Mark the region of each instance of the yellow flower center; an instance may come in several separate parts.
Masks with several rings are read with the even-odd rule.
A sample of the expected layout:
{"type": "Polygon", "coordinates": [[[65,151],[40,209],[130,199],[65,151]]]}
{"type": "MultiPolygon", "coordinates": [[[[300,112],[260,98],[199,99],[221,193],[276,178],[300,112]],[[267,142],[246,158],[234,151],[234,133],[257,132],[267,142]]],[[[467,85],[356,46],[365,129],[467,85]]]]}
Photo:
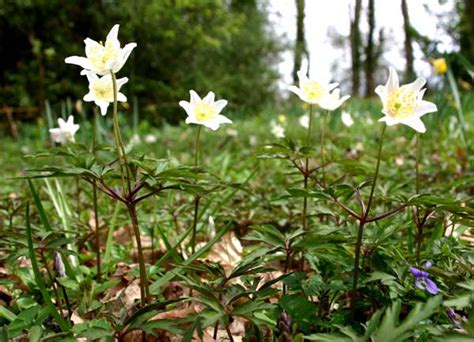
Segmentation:
{"type": "Polygon", "coordinates": [[[102,78],[96,81],[91,85],[91,89],[96,99],[99,100],[111,102],[113,101],[113,84],[111,79],[106,77],[107,78],[102,78]]]}
{"type": "Polygon", "coordinates": [[[391,116],[397,118],[405,118],[409,117],[413,115],[415,111],[416,101],[416,93],[412,90],[408,88],[402,87],[390,93],[386,101],[385,109],[389,114],[391,116]]]}
{"type": "Polygon", "coordinates": [[[194,110],[195,116],[198,122],[204,122],[212,119],[218,115],[218,114],[214,107],[202,101],[196,104],[194,110]]]}
{"type": "Polygon", "coordinates": [[[89,49],[88,58],[92,65],[94,69],[99,70],[104,70],[106,67],[106,62],[110,60],[114,60],[118,59],[119,55],[119,49],[115,48],[110,42],[106,42],[104,46],[95,46],[89,49]]]}
{"type": "Polygon", "coordinates": [[[315,81],[309,81],[303,85],[301,90],[304,96],[308,101],[313,102],[318,102],[324,95],[326,91],[324,87],[319,83],[315,81]]]}

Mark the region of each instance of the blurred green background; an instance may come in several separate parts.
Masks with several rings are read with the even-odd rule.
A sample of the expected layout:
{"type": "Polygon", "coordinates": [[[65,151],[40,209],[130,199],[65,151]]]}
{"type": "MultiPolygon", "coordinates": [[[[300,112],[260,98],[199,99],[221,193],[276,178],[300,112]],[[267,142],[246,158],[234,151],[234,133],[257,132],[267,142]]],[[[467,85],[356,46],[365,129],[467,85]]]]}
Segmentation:
{"type": "Polygon", "coordinates": [[[220,0],[108,1],[86,1],[41,0],[37,1],[0,1],[0,104],[24,109],[24,117],[32,117],[43,108],[46,99],[54,105],[67,98],[81,99],[86,90],[85,82],[81,82],[80,67],[64,64],[64,58],[73,55],[84,55],[84,39],[88,37],[98,41],[104,38],[114,24],[120,23],[119,39],[122,45],[135,41],[138,45],[120,74],[121,78],[127,76],[131,80],[124,88],[131,104],[137,97],[142,115],[156,125],[163,119],[175,124],[179,120],[177,103],[188,96],[189,88],[204,93],[212,89],[218,96],[229,100],[230,108],[245,112],[258,112],[273,100],[279,75],[276,69],[277,63],[283,44],[269,28],[266,3],[254,0],[224,1],[220,0]]]}
{"type": "MultiPolygon", "coordinates": [[[[44,117],[46,100],[50,104],[55,117],[76,111],[91,117],[93,104],[82,104],[86,110],[82,111],[80,100],[87,91],[87,83],[79,73],[81,68],[64,63],[65,56],[84,55],[84,40],[87,36],[95,40],[103,39],[114,24],[120,23],[119,39],[123,45],[135,41],[138,45],[120,73],[120,77],[129,77],[130,81],[123,89],[129,100],[121,110],[130,113],[137,112],[152,125],[161,125],[164,121],[175,124],[183,119],[183,113],[176,103],[189,97],[188,89],[194,89],[203,96],[210,90],[229,101],[227,109],[233,118],[249,117],[269,109],[280,111],[282,93],[278,87],[282,77],[279,67],[284,55],[291,55],[289,65],[296,71],[309,59],[309,54],[317,55],[318,51],[308,51],[308,44],[314,37],[308,35],[308,26],[316,24],[306,11],[313,0],[139,0],[133,1],[95,0],[64,1],[60,0],[0,0],[0,110],[1,114],[0,131],[9,134],[12,129],[4,118],[10,114],[19,124],[44,117]],[[294,38],[276,31],[271,19],[274,7],[283,5],[295,11],[294,38]]],[[[345,45],[346,56],[342,56],[336,80],[340,82],[344,94],[372,96],[375,85],[386,77],[386,66],[394,61],[383,59],[383,52],[388,50],[394,42],[384,26],[383,18],[377,17],[376,6],[384,5],[382,0],[346,0],[351,12],[349,24],[344,16],[334,19],[334,26],[350,24],[350,35],[332,37],[328,28],[328,42],[334,47],[345,45]],[[342,66],[342,58],[350,60],[348,66],[342,66]]],[[[442,13],[450,22],[432,15],[446,35],[450,35],[457,47],[449,54],[438,52],[436,39],[428,39],[415,29],[423,25],[409,9],[417,0],[395,0],[398,8],[405,3],[409,7],[400,23],[409,45],[399,42],[400,57],[406,60],[405,78],[412,80],[414,76],[413,56],[418,59],[421,52],[425,61],[439,57],[446,57],[461,91],[472,92],[472,84],[474,49],[474,0],[430,0],[432,4],[452,3],[450,13],[442,13]]],[[[297,98],[291,98],[290,106],[296,104],[297,98]]]]}

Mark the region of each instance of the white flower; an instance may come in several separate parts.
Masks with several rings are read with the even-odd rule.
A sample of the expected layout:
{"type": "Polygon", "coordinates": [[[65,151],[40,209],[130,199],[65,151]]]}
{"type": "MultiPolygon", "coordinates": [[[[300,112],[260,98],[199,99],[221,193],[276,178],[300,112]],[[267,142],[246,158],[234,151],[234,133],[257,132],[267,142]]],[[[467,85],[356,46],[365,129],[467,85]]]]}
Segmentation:
{"type": "Polygon", "coordinates": [[[300,99],[309,104],[318,104],[323,108],[329,110],[333,110],[337,108],[351,96],[346,95],[340,99],[340,89],[334,89],[339,85],[336,83],[328,83],[317,80],[310,80],[302,70],[297,72],[299,80],[299,87],[293,86],[288,87],[288,89],[300,97],[300,99]]]}
{"type": "Polygon", "coordinates": [[[115,74],[122,68],[132,51],[137,45],[136,43],[130,43],[121,48],[120,43],[117,37],[118,36],[119,24],[113,26],[113,27],[108,34],[104,45],[89,38],[84,39],[86,57],[75,56],[67,57],[65,60],[66,63],[78,65],[87,70],[89,70],[100,75],[107,75],[112,70],[115,74]]]}
{"type": "Polygon", "coordinates": [[[141,139],[139,135],[137,134],[133,134],[131,138],[130,139],[129,144],[133,146],[134,145],[140,144],[141,143],[141,139]]]}
{"type": "Polygon", "coordinates": [[[303,127],[307,129],[308,127],[309,129],[309,114],[306,114],[302,115],[299,119],[299,124],[303,127]]]}
{"type": "Polygon", "coordinates": [[[66,122],[61,118],[57,120],[59,127],[57,128],[53,128],[49,129],[50,134],[53,141],[57,143],[64,144],[68,142],[74,142],[74,137],[75,133],[79,130],[80,126],[78,124],[74,124],[74,118],[71,114],[66,122]]]}
{"type": "Polygon", "coordinates": [[[354,122],[352,118],[350,113],[346,111],[342,111],[341,118],[342,123],[347,127],[348,127],[352,126],[354,122]]]}
{"type": "Polygon", "coordinates": [[[326,94],[319,102],[319,106],[326,110],[333,111],[341,106],[346,100],[350,98],[350,96],[346,95],[342,97],[340,97],[340,91],[339,89],[335,89],[330,93],[326,94]]]}
{"type": "Polygon", "coordinates": [[[251,135],[249,138],[249,144],[252,146],[256,146],[258,142],[257,137],[255,135],[251,135]]]}
{"type": "Polygon", "coordinates": [[[386,115],[378,121],[384,122],[389,126],[401,123],[406,125],[423,134],[427,130],[420,118],[425,114],[437,111],[437,108],[435,104],[427,101],[423,101],[422,98],[426,90],[421,88],[427,83],[424,78],[419,78],[410,84],[399,86],[399,82],[397,74],[394,68],[390,66],[388,80],[385,86],[380,85],[376,87],[375,92],[380,97],[383,104],[383,108],[382,113],[386,115]]]}
{"type": "Polygon", "coordinates": [[[236,137],[238,136],[238,132],[237,130],[232,128],[229,128],[226,130],[226,134],[231,137],[236,137]]]}
{"type": "Polygon", "coordinates": [[[145,137],[145,142],[148,144],[153,144],[157,142],[157,137],[155,135],[151,134],[147,134],[145,137]]]}
{"type": "Polygon", "coordinates": [[[188,116],[185,122],[188,124],[196,124],[203,125],[213,130],[217,130],[221,124],[228,123],[232,123],[232,121],[226,117],[220,114],[221,110],[229,103],[225,100],[214,101],[215,95],[211,90],[202,100],[194,90],[190,90],[190,102],[184,101],[180,101],[179,104],[186,112],[188,116]]]}
{"type": "MultiPolygon", "coordinates": [[[[97,75],[90,71],[84,70],[80,73],[87,76],[89,83],[89,92],[84,96],[83,100],[87,102],[95,102],[96,105],[100,107],[101,113],[102,115],[106,115],[109,104],[114,102],[114,98],[113,93],[113,83],[111,75],[106,75],[99,78],[97,75]]],[[[122,85],[123,85],[129,80],[125,77],[123,78],[117,79],[117,101],[122,102],[126,102],[127,100],[126,96],[119,92],[122,85]]]]}
{"type": "Polygon", "coordinates": [[[274,121],[272,121],[271,124],[271,133],[277,138],[284,138],[285,136],[285,130],[283,126],[279,124],[274,121]]]}

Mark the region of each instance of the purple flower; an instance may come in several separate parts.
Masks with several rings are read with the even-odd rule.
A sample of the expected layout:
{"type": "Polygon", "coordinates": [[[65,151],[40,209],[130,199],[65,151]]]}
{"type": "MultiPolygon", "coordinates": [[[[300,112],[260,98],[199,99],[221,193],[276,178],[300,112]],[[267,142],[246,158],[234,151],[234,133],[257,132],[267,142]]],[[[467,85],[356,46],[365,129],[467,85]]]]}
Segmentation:
{"type": "Polygon", "coordinates": [[[426,290],[431,294],[436,295],[439,291],[439,289],[435,282],[428,278],[428,272],[418,269],[414,267],[410,267],[411,272],[415,278],[415,286],[422,290],[426,290]]]}
{"type": "Polygon", "coordinates": [[[446,311],[446,312],[448,316],[452,320],[453,324],[459,327],[461,327],[462,326],[462,322],[466,322],[467,320],[467,318],[456,313],[453,309],[449,308],[446,311]]]}

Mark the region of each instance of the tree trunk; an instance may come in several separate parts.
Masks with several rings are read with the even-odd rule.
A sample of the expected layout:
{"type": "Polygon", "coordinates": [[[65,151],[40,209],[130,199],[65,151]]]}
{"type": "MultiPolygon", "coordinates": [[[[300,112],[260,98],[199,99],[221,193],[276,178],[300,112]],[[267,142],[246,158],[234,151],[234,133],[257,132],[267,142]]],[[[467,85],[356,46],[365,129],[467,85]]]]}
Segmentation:
{"type": "MultiPolygon", "coordinates": [[[[465,29],[460,33],[465,35],[466,47],[466,53],[468,57],[468,60],[472,62],[474,59],[474,4],[474,0],[464,0],[464,23],[465,29]]],[[[462,45],[461,48],[462,50],[462,45]]]]}
{"type": "Polygon", "coordinates": [[[304,13],[305,7],[305,0],[295,0],[297,9],[297,19],[296,23],[297,27],[297,32],[295,46],[294,54],[294,58],[293,79],[295,83],[298,81],[297,73],[301,68],[302,64],[303,56],[307,55],[307,51],[305,38],[304,25],[305,11],[304,13]]]}
{"type": "Polygon", "coordinates": [[[402,0],[401,5],[402,13],[404,21],[405,43],[404,42],[405,52],[406,65],[405,78],[405,82],[409,82],[415,77],[414,66],[413,67],[414,61],[412,41],[412,29],[410,23],[407,3],[406,0],[402,0]]]}
{"type": "Polygon", "coordinates": [[[377,70],[376,59],[374,53],[374,42],[375,20],[375,6],[374,4],[375,0],[368,0],[368,10],[367,17],[369,29],[367,39],[367,43],[365,51],[366,58],[365,59],[365,97],[371,97],[374,91],[374,75],[376,68],[377,70]]]}
{"type": "Polygon", "coordinates": [[[359,96],[360,82],[361,56],[361,37],[359,25],[360,19],[362,0],[355,0],[354,16],[351,22],[350,38],[351,42],[352,71],[352,96],[359,96]]]}

